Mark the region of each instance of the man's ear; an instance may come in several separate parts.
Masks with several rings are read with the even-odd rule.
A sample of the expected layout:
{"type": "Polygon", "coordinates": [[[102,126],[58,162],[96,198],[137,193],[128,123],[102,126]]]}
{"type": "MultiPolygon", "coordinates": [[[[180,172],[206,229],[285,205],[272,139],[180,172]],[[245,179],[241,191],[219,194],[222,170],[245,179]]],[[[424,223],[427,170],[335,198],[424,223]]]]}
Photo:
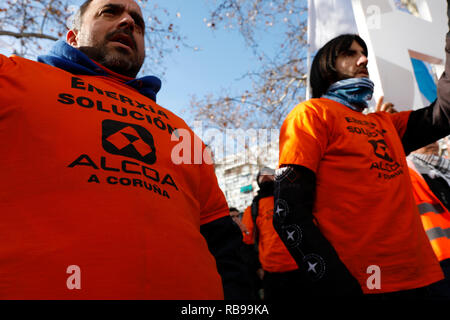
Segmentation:
{"type": "Polygon", "coordinates": [[[77,40],[78,31],[76,30],[72,30],[72,29],[68,31],[66,35],[66,42],[70,45],[74,47],[77,47],[77,40]]]}

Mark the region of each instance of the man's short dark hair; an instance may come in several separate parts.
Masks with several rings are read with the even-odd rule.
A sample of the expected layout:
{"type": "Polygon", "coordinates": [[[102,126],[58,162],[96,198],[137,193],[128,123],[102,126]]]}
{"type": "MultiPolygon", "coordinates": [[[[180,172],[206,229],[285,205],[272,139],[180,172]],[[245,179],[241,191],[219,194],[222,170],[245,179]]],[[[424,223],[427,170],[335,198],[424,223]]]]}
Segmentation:
{"type": "Polygon", "coordinates": [[[363,49],[366,56],[367,56],[367,46],[362,38],[355,34],[344,34],[333,39],[326,43],[317,53],[312,63],[310,74],[310,83],[312,91],[312,98],[319,98],[326,93],[330,85],[339,80],[339,74],[335,67],[336,59],[341,53],[349,50],[353,42],[356,41],[363,49]]]}
{"type": "Polygon", "coordinates": [[[80,11],[80,15],[82,18],[89,5],[92,1],[93,0],[87,0],[80,6],[79,11],[80,11]]]}
{"type": "Polygon", "coordinates": [[[82,19],[88,7],[93,0],[86,0],[79,8],[77,12],[75,14],[72,21],[72,25],[71,28],[77,30],[81,29],[82,19]]]}

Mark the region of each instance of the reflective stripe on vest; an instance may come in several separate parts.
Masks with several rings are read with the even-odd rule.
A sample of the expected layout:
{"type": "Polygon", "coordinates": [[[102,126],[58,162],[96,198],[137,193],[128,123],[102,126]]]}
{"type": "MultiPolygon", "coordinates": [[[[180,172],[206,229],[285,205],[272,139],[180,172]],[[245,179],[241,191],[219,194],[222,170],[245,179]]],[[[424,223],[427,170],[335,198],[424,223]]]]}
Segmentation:
{"type": "Polygon", "coordinates": [[[423,225],[435,253],[439,261],[441,261],[450,258],[450,221],[448,211],[440,203],[436,202],[431,203],[423,202],[418,207],[423,225]]]}
{"type": "Polygon", "coordinates": [[[445,260],[450,258],[450,213],[444,205],[439,200],[432,191],[422,176],[417,171],[410,167],[409,170],[413,187],[413,193],[424,229],[432,247],[439,261],[445,260]]]}
{"type": "Polygon", "coordinates": [[[443,229],[440,227],[436,227],[426,231],[426,235],[427,234],[430,241],[440,238],[444,238],[443,237],[450,239],[450,228],[443,229]]]}
{"type": "Polygon", "coordinates": [[[422,203],[418,205],[419,212],[421,215],[430,212],[440,214],[446,211],[445,210],[439,203],[434,204],[428,203],[422,203]]]}

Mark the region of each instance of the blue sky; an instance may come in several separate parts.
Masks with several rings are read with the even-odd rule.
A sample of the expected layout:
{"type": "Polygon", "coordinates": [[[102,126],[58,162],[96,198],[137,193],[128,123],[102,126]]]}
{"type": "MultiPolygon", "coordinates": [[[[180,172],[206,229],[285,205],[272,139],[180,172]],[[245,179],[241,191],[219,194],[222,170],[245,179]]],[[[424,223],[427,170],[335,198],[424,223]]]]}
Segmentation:
{"type": "Polygon", "coordinates": [[[221,28],[215,31],[206,26],[203,18],[208,18],[208,7],[203,0],[192,1],[180,0],[167,0],[162,3],[171,12],[180,13],[177,23],[180,27],[180,32],[186,35],[188,44],[200,48],[196,52],[190,48],[183,48],[179,51],[174,51],[165,61],[166,73],[163,79],[163,85],[158,97],[158,103],[185,118],[189,118],[188,114],[181,112],[187,108],[193,94],[200,98],[210,92],[220,92],[224,89],[233,88],[249,87],[249,82],[245,80],[239,80],[243,74],[256,66],[255,59],[250,48],[246,47],[243,39],[236,30],[225,30],[221,28]]]}

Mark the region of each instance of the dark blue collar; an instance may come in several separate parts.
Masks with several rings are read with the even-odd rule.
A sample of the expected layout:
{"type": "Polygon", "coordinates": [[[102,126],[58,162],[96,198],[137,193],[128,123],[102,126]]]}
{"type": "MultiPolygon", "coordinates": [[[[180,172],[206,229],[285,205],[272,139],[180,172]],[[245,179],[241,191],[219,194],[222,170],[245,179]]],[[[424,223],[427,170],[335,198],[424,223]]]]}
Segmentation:
{"type": "MultiPolygon", "coordinates": [[[[63,41],[59,39],[47,55],[38,56],[37,61],[59,68],[76,75],[92,75],[113,77],[113,73],[93,62],[87,55],[63,41]]],[[[156,95],[161,87],[161,83],[160,79],[154,76],[146,76],[139,78],[122,80],[123,83],[135,89],[140,93],[156,102],[156,95]]]]}

